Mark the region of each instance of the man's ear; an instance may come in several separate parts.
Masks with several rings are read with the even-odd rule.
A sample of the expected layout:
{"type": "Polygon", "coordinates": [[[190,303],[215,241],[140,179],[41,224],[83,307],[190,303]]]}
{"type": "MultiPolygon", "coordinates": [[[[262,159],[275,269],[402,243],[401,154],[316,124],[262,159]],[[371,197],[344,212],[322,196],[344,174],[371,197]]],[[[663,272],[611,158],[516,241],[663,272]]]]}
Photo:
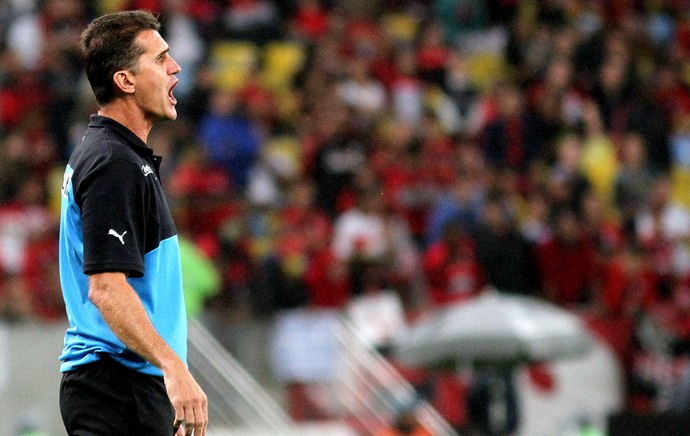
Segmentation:
{"type": "Polygon", "coordinates": [[[114,73],[113,80],[117,88],[118,88],[124,93],[128,94],[132,94],[135,92],[134,77],[130,71],[126,70],[121,70],[114,73]]]}

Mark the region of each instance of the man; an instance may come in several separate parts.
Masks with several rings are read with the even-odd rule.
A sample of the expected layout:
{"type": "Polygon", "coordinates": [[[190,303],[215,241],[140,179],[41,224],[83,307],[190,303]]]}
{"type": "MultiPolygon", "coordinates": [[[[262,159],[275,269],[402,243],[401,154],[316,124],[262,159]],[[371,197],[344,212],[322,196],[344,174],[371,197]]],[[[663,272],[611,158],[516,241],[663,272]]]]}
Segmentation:
{"type": "Polygon", "coordinates": [[[154,122],[176,118],[174,90],[180,68],[169,54],[169,47],[158,32],[160,24],[149,12],[129,11],[103,16],[93,21],[82,35],[81,42],[87,76],[99,106],[98,114],[92,116],[83,140],[75,149],[66,168],[62,191],[60,238],[60,269],[62,289],[70,324],[65,337],[65,347],[62,354],[60,404],[63,420],[69,435],[204,435],[208,419],[207,399],[185,365],[187,328],[182,289],[177,234],[158,176],[160,160],[145,143],[154,122]]]}

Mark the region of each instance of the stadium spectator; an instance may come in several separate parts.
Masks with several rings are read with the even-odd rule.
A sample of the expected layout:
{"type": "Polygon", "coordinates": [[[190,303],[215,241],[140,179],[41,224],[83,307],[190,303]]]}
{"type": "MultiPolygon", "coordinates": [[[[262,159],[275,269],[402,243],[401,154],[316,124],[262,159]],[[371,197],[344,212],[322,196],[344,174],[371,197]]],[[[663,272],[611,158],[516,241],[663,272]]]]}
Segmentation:
{"type": "Polygon", "coordinates": [[[313,43],[326,35],[329,23],[329,19],[328,12],[322,6],[320,0],[299,0],[296,11],[290,19],[290,33],[293,37],[313,43]]]}
{"type": "Polygon", "coordinates": [[[418,125],[422,120],[424,105],[424,99],[425,83],[418,78],[419,72],[419,66],[416,52],[413,47],[403,46],[394,51],[393,64],[394,69],[390,85],[390,98],[394,117],[404,122],[414,125],[418,125]]]}
{"type": "Polygon", "coordinates": [[[230,199],[232,191],[232,181],[225,169],[210,161],[203,149],[197,145],[191,145],[185,150],[180,152],[180,158],[169,177],[167,186],[175,212],[176,222],[187,231],[192,239],[198,241],[205,238],[213,238],[216,248],[207,250],[207,254],[211,255],[217,252],[217,240],[223,221],[233,214],[233,206],[230,199]]]}
{"type": "Polygon", "coordinates": [[[358,117],[364,122],[371,121],[380,112],[386,103],[386,94],[384,89],[380,82],[373,77],[366,62],[362,59],[355,57],[349,60],[347,67],[347,76],[337,84],[338,89],[338,93],[345,103],[353,109],[353,115],[358,117]]]}
{"type": "Polygon", "coordinates": [[[396,286],[405,304],[410,302],[409,288],[415,280],[418,263],[418,255],[411,237],[407,224],[401,216],[389,207],[381,196],[381,191],[376,182],[362,177],[356,195],[356,205],[339,215],[334,221],[332,241],[332,250],[339,260],[347,262],[353,282],[353,294],[357,295],[363,293],[365,280],[371,280],[369,276],[375,276],[380,283],[396,286]]]}
{"type": "Polygon", "coordinates": [[[516,226],[515,218],[509,215],[502,197],[496,192],[492,192],[487,195],[478,229],[474,233],[479,264],[486,278],[487,284],[502,292],[537,295],[540,289],[537,266],[533,247],[520,233],[516,226]]]}
{"type": "Polygon", "coordinates": [[[482,210],[484,198],[484,188],[478,181],[473,180],[466,176],[459,175],[453,186],[433,205],[429,213],[427,224],[427,234],[426,243],[429,245],[434,243],[441,239],[446,225],[450,222],[455,222],[472,231],[477,227],[481,219],[482,210]]]}
{"type": "Polygon", "coordinates": [[[537,256],[543,292],[546,299],[563,307],[583,306],[589,303],[595,290],[597,275],[594,247],[591,241],[583,235],[580,221],[574,210],[565,208],[556,211],[553,220],[554,233],[552,239],[536,247],[537,256]]]}
{"type": "Polygon", "coordinates": [[[592,100],[586,100],[582,106],[582,113],[583,133],[580,170],[598,196],[608,205],[612,203],[614,194],[614,184],[619,165],[616,147],[610,137],[605,131],[597,105],[592,100]]]}
{"type": "Polygon", "coordinates": [[[483,274],[478,263],[474,241],[463,228],[463,224],[455,221],[449,221],[445,224],[443,234],[440,240],[430,245],[424,253],[423,260],[424,275],[428,288],[428,295],[434,305],[440,306],[454,302],[465,301],[475,296],[483,289],[485,284],[483,274]]]}
{"type": "Polygon", "coordinates": [[[646,157],[645,148],[642,143],[642,139],[639,135],[631,134],[624,139],[620,147],[620,165],[614,181],[615,206],[621,215],[621,222],[628,238],[634,241],[635,235],[635,217],[644,206],[651,191],[653,182],[653,176],[646,157]]]}
{"type": "Polygon", "coordinates": [[[323,111],[319,121],[319,138],[311,175],[316,183],[317,195],[316,204],[332,217],[341,212],[347,207],[347,196],[352,194],[355,176],[365,167],[369,151],[369,145],[364,137],[351,126],[348,120],[349,111],[342,103],[336,101],[320,104],[318,110],[323,111]]]}
{"type": "Polygon", "coordinates": [[[266,0],[229,0],[224,10],[221,11],[221,28],[224,36],[229,39],[248,40],[260,44],[280,37],[280,22],[279,11],[274,2],[266,0]]]}
{"type": "Polygon", "coordinates": [[[545,182],[546,190],[551,206],[555,208],[569,208],[580,214],[582,207],[582,200],[584,196],[592,187],[582,171],[581,151],[582,141],[579,135],[572,133],[562,137],[556,146],[556,160],[550,168],[545,182]]]}
{"type": "Polygon", "coordinates": [[[21,182],[15,195],[10,201],[4,203],[0,209],[0,267],[3,272],[11,276],[16,275],[21,275],[27,266],[30,259],[27,255],[27,249],[33,240],[40,240],[55,231],[55,219],[46,206],[46,196],[44,180],[36,176],[32,176],[21,182]]]}
{"type": "Polygon", "coordinates": [[[208,111],[199,122],[198,137],[210,159],[215,163],[225,168],[239,192],[243,192],[247,182],[248,174],[260,151],[261,141],[257,127],[243,110],[242,104],[236,91],[229,89],[215,89],[210,98],[210,103],[208,111]]]}
{"type": "Polygon", "coordinates": [[[537,119],[524,108],[524,97],[520,90],[513,85],[505,84],[498,87],[496,96],[499,106],[499,112],[497,117],[489,122],[483,135],[483,149],[488,163],[493,167],[498,169],[507,168],[526,174],[535,160],[539,157],[543,150],[542,135],[537,119]]]}
{"type": "Polygon", "coordinates": [[[317,297],[318,302],[310,301],[311,297],[306,279],[307,269],[312,262],[312,258],[322,247],[330,234],[331,223],[326,214],[314,206],[315,189],[310,180],[297,180],[289,188],[286,203],[275,212],[276,226],[272,239],[273,248],[265,264],[270,292],[276,308],[283,309],[304,306],[311,304],[315,306],[323,304],[328,306],[329,304],[317,297]]]}

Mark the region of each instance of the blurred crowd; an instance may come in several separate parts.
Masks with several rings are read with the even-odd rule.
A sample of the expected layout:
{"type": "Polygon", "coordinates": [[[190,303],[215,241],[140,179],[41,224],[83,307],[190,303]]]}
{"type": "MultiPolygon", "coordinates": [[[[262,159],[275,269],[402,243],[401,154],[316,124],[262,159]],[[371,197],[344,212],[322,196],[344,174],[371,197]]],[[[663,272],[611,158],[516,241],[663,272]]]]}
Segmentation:
{"type": "Polygon", "coordinates": [[[163,35],[182,70],[177,88],[179,120],[155,127],[148,144],[165,157],[162,169],[181,238],[219,273],[216,289],[196,297],[194,308],[242,318],[267,317],[282,309],[298,307],[344,308],[353,297],[390,289],[397,293],[410,319],[424,310],[471,298],[490,285],[500,291],[535,295],[581,314],[613,345],[626,371],[629,409],[645,411],[689,406],[690,393],[671,390],[690,370],[690,4],[685,0],[287,0],[0,0],[0,311],[6,320],[64,318],[57,271],[57,225],[62,169],[96,107],[80,65],[78,35],[92,17],[114,10],[146,8],[161,16],[163,35]]]}

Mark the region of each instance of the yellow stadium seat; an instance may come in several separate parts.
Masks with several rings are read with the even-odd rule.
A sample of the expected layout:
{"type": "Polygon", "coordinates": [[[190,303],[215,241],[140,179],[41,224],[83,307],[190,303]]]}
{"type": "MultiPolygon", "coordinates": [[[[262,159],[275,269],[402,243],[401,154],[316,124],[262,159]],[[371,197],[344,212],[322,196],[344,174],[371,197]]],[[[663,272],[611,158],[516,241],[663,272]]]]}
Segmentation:
{"type": "Polygon", "coordinates": [[[386,33],[396,41],[405,42],[410,42],[417,36],[418,30],[418,20],[408,14],[402,13],[393,13],[387,15],[382,18],[382,27],[386,33]]]}
{"type": "Polygon", "coordinates": [[[258,62],[258,49],[255,44],[245,41],[222,41],[214,44],[211,49],[211,66],[213,70],[214,78],[216,85],[223,88],[238,89],[245,85],[250,77],[256,70],[258,62]]]}
{"type": "Polygon", "coordinates": [[[100,14],[105,14],[124,10],[127,5],[127,0],[100,0],[95,4],[100,14]]]}
{"type": "Polygon", "coordinates": [[[267,44],[263,50],[263,67],[261,75],[261,83],[269,89],[277,89],[289,87],[295,75],[303,66],[306,59],[305,49],[302,44],[292,41],[274,41],[267,44]]]}
{"type": "Polygon", "coordinates": [[[681,204],[686,207],[690,208],[690,191],[687,189],[690,184],[690,168],[679,166],[673,166],[671,173],[671,193],[673,200],[681,204]]]}
{"type": "Polygon", "coordinates": [[[468,67],[470,79],[479,89],[488,89],[496,82],[504,77],[506,73],[506,65],[502,58],[499,54],[487,51],[485,52],[477,52],[468,56],[468,67]]]}
{"type": "Polygon", "coordinates": [[[690,86],[690,61],[687,61],[683,62],[681,67],[680,78],[681,82],[687,86],[690,86]]]}

